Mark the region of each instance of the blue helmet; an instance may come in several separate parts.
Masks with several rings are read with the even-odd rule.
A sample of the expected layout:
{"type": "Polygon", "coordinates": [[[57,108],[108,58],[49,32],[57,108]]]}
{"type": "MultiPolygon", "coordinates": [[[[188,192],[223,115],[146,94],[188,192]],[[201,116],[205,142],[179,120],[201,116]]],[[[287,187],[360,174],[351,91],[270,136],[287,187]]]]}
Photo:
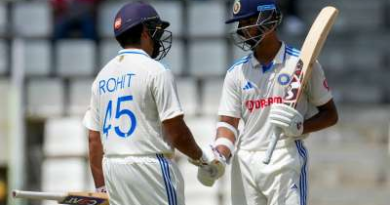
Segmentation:
{"type": "Polygon", "coordinates": [[[154,42],[154,49],[152,57],[158,60],[164,58],[169,51],[171,47],[172,41],[172,32],[165,30],[170,24],[169,22],[161,20],[161,19],[156,10],[149,4],[140,1],[125,4],[118,12],[116,15],[113,27],[114,27],[115,38],[123,34],[127,31],[140,24],[144,24],[148,30],[150,36],[154,42]]]}
{"type": "Polygon", "coordinates": [[[233,5],[232,14],[233,12],[232,18],[226,21],[226,24],[228,24],[251,18],[258,17],[255,23],[251,25],[245,26],[238,24],[236,30],[233,32],[231,34],[234,43],[239,47],[244,50],[252,50],[259,44],[266,34],[276,29],[277,26],[281,23],[282,17],[280,10],[277,5],[275,0],[236,0],[233,5]],[[250,34],[249,30],[255,28],[257,29],[257,35],[250,34]]]}

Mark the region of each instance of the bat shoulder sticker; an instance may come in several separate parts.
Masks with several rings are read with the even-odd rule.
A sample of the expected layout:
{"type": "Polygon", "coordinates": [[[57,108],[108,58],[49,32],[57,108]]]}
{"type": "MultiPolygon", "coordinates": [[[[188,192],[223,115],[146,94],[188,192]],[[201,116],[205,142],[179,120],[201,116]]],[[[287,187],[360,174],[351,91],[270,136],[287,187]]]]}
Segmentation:
{"type": "Polygon", "coordinates": [[[38,200],[52,200],[56,201],[60,204],[81,205],[109,205],[108,196],[106,193],[83,192],[72,192],[64,193],[44,192],[28,191],[14,190],[12,194],[14,198],[20,198],[38,200]]]}

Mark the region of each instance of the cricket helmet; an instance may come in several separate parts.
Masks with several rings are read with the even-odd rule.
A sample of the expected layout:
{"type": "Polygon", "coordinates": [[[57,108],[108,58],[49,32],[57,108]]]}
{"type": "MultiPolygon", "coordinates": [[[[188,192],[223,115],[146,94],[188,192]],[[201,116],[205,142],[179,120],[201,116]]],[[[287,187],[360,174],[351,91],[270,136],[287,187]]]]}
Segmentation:
{"type": "Polygon", "coordinates": [[[147,28],[148,32],[154,43],[154,50],[152,56],[152,58],[159,60],[165,57],[169,51],[171,47],[172,43],[172,33],[166,29],[170,24],[169,22],[161,20],[161,19],[156,10],[149,4],[141,1],[131,2],[126,4],[120,9],[116,15],[113,27],[114,27],[115,38],[123,34],[127,31],[136,26],[142,23],[147,28]]]}
{"type": "Polygon", "coordinates": [[[236,0],[233,5],[232,14],[233,12],[232,18],[226,21],[226,24],[237,22],[255,17],[257,17],[255,24],[243,26],[238,23],[236,28],[231,34],[231,36],[235,45],[246,51],[248,50],[252,50],[261,42],[265,35],[274,30],[281,23],[282,19],[282,14],[279,8],[276,3],[276,0],[236,0]],[[249,30],[252,30],[254,27],[257,31],[256,34],[250,33],[249,30]]]}

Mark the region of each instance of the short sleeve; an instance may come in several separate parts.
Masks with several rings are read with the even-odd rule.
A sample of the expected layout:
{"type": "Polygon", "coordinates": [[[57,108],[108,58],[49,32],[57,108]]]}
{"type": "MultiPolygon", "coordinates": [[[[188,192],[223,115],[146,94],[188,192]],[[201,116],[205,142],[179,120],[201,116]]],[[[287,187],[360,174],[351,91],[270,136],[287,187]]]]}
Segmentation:
{"type": "Polygon", "coordinates": [[[83,120],[83,124],[87,129],[95,131],[100,131],[100,125],[99,106],[99,100],[94,88],[94,84],[93,83],[92,88],[90,104],[86,113],[83,120]]]}
{"type": "Polygon", "coordinates": [[[184,114],[181,106],[177,92],[176,84],[172,73],[170,69],[166,69],[154,75],[151,90],[152,88],[152,93],[154,97],[159,115],[161,121],[173,118],[180,115],[184,114]]]}
{"type": "Polygon", "coordinates": [[[316,62],[313,68],[311,75],[311,79],[309,85],[308,94],[308,98],[309,102],[310,102],[316,106],[320,106],[323,105],[332,99],[332,95],[326,79],[325,76],[324,72],[321,66],[318,62],[316,62]]]}
{"type": "Polygon", "coordinates": [[[240,91],[241,93],[240,87],[237,80],[238,79],[237,74],[234,69],[233,71],[228,71],[224,80],[224,82],[221,99],[219,108],[218,113],[218,115],[223,116],[221,115],[226,116],[238,118],[241,118],[241,96],[240,91]]]}

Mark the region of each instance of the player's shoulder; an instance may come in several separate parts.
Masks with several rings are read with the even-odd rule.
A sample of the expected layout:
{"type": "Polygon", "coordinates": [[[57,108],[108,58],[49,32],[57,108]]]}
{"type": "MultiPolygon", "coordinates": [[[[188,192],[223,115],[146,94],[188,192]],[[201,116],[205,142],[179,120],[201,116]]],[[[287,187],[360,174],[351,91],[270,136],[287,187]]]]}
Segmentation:
{"type": "Polygon", "coordinates": [[[139,71],[146,72],[153,76],[164,71],[169,70],[169,67],[165,64],[150,57],[145,55],[138,55],[137,58],[132,58],[126,59],[128,60],[123,62],[129,64],[127,65],[137,66],[139,69],[139,71]]]}
{"type": "Polygon", "coordinates": [[[298,58],[300,54],[300,50],[293,47],[287,44],[285,44],[285,53],[287,57],[298,58]]]}
{"type": "Polygon", "coordinates": [[[100,69],[95,78],[95,81],[97,81],[101,78],[106,77],[106,76],[110,74],[107,74],[112,70],[115,65],[115,62],[116,58],[114,58],[109,61],[100,69]]]}
{"type": "Polygon", "coordinates": [[[169,65],[163,62],[155,60],[155,59],[150,58],[148,61],[148,65],[152,74],[158,74],[167,72],[171,72],[169,65]]]}
{"type": "Polygon", "coordinates": [[[227,71],[227,73],[230,73],[235,70],[242,68],[246,63],[250,62],[251,56],[253,55],[249,54],[245,56],[236,60],[229,68],[227,71]]]}

